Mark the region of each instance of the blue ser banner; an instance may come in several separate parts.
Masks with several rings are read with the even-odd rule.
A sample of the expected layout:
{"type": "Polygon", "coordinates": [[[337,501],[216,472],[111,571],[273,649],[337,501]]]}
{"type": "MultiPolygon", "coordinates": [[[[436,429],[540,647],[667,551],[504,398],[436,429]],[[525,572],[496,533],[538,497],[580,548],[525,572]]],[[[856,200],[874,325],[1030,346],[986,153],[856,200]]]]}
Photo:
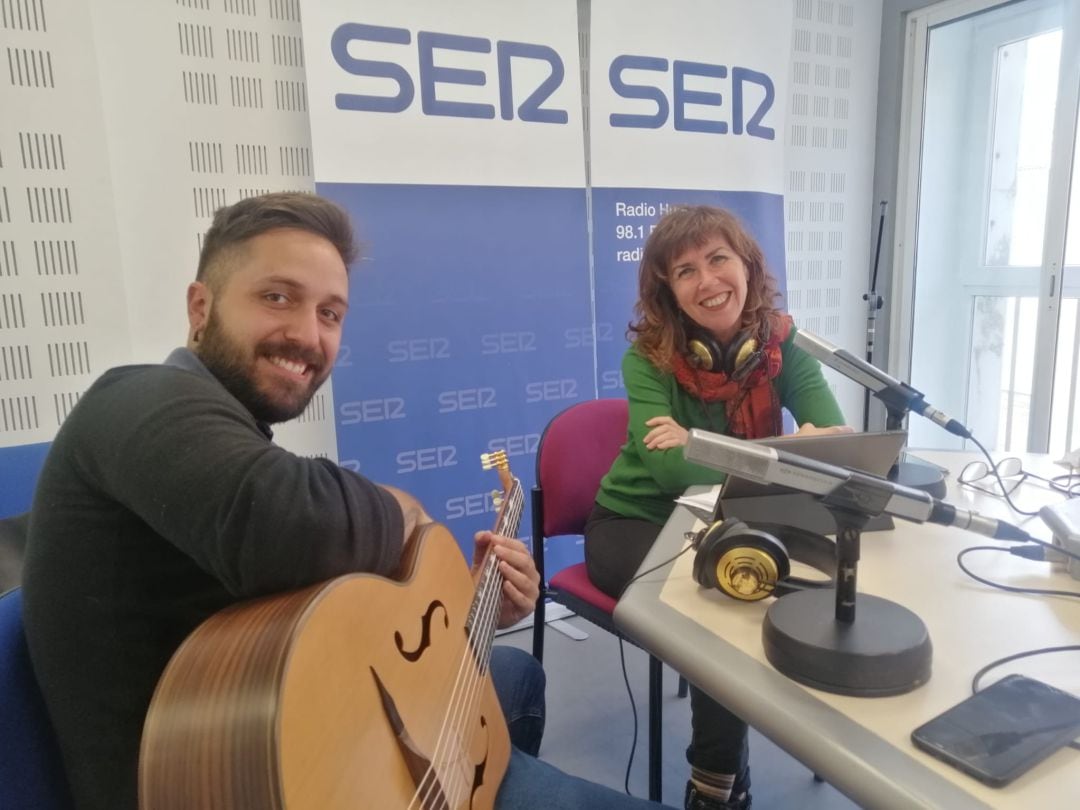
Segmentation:
{"type": "Polygon", "coordinates": [[[741,219],[762,246],[770,270],[785,289],[784,194],[784,134],[792,8],[789,0],[673,0],[658,13],[656,4],[642,0],[594,0],[590,7],[590,147],[598,382],[600,396],[625,396],[620,369],[626,346],[626,329],[633,316],[642,247],[654,224],[672,205],[709,204],[729,209],[741,219]]]}
{"type": "MultiPolygon", "coordinates": [[[[548,419],[568,405],[595,396],[595,385],[576,7],[575,2],[413,2],[401,4],[312,0],[302,4],[316,190],[349,209],[365,249],[351,276],[350,311],[333,380],[339,458],[344,465],[417,495],[434,518],[445,523],[468,553],[473,532],[492,526],[497,475],[480,469],[480,453],[506,448],[513,470],[527,490],[533,485],[536,448],[548,419]]],[[[528,540],[529,516],[525,514],[520,534],[528,540]]]]}

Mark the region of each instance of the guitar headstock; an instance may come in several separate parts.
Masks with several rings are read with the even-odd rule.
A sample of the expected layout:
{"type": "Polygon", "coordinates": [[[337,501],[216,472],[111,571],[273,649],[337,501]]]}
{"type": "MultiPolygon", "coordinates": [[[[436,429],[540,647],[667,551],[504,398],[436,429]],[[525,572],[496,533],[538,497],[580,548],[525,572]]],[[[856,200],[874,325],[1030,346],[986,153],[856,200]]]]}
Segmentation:
{"type": "Polygon", "coordinates": [[[498,473],[503,490],[503,495],[509,495],[513,487],[514,481],[513,477],[511,473],[508,459],[505,450],[500,450],[490,453],[485,453],[481,454],[481,463],[484,470],[496,469],[498,473]]]}
{"type": "Polygon", "coordinates": [[[493,452],[481,454],[481,462],[484,470],[497,469],[503,491],[492,491],[492,499],[498,510],[495,526],[495,533],[510,537],[516,537],[523,507],[523,496],[520,484],[511,473],[505,449],[493,452]]]}

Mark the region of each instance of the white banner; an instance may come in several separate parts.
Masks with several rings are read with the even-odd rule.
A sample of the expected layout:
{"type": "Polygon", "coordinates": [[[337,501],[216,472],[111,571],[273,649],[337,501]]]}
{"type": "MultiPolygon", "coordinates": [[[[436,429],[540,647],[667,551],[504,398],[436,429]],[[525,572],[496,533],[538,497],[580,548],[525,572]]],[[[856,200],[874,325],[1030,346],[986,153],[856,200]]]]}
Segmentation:
{"type": "Polygon", "coordinates": [[[596,186],[756,191],[780,194],[783,190],[785,112],[792,23],[791,0],[675,0],[661,4],[647,0],[593,0],[591,5],[590,114],[592,184],[596,186]]]}
{"type": "Polygon", "coordinates": [[[470,185],[524,185],[538,187],[580,187],[585,182],[576,4],[572,1],[529,0],[525,2],[420,0],[404,3],[321,0],[303,3],[304,44],[317,181],[470,185]]]}

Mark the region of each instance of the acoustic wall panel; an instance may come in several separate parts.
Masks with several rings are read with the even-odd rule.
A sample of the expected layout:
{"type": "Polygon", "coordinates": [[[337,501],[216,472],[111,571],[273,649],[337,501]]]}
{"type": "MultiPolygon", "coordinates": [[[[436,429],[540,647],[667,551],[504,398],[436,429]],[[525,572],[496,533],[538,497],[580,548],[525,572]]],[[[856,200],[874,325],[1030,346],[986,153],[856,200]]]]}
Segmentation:
{"type": "MultiPolygon", "coordinates": [[[[133,352],[137,361],[156,362],[186,340],[185,288],[194,278],[203,235],[216,209],[248,196],[278,190],[313,191],[306,90],[298,3],[293,0],[160,0],[150,3],[115,0],[98,0],[92,6],[121,239],[127,300],[135,341],[133,352]]],[[[329,382],[300,419],[277,430],[277,441],[300,453],[335,455],[332,397],[329,382]]]]}
{"type": "Polygon", "coordinates": [[[98,86],[94,72],[84,69],[96,61],[93,41],[86,36],[90,16],[86,2],[57,0],[0,0],[0,214],[0,448],[48,442],[85,388],[108,366],[129,360],[130,353],[117,242],[98,86]]]}
{"type": "MultiPolygon", "coordinates": [[[[794,9],[787,135],[785,204],[788,307],[798,325],[861,356],[866,340],[866,307],[861,298],[869,287],[870,237],[877,210],[871,198],[876,111],[877,45],[882,3],[853,0],[792,0],[794,9]]],[[[826,370],[849,424],[859,425],[862,417],[862,388],[826,370]]]]}

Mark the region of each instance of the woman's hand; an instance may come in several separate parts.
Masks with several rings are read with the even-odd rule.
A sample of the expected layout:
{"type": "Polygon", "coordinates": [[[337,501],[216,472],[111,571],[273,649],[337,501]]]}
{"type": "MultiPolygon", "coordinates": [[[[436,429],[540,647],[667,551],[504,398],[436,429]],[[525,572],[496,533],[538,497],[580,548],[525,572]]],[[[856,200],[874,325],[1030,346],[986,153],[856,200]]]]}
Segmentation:
{"type": "Polygon", "coordinates": [[[519,540],[497,535],[489,531],[480,531],[475,536],[473,571],[474,579],[479,575],[484,556],[489,546],[498,560],[498,566],[503,578],[502,597],[497,626],[503,628],[514,624],[533,612],[540,592],[539,584],[540,578],[531,554],[525,544],[519,540]]]}
{"type": "Polygon", "coordinates": [[[688,431],[668,416],[659,416],[649,419],[644,423],[652,429],[644,436],[643,441],[646,448],[650,450],[662,450],[687,445],[688,431]]]}
{"type": "Polygon", "coordinates": [[[817,427],[812,423],[807,422],[800,426],[794,435],[799,436],[809,436],[848,433],[854,432],[852,427],[845,425],[826,427],[817,427]]]}

